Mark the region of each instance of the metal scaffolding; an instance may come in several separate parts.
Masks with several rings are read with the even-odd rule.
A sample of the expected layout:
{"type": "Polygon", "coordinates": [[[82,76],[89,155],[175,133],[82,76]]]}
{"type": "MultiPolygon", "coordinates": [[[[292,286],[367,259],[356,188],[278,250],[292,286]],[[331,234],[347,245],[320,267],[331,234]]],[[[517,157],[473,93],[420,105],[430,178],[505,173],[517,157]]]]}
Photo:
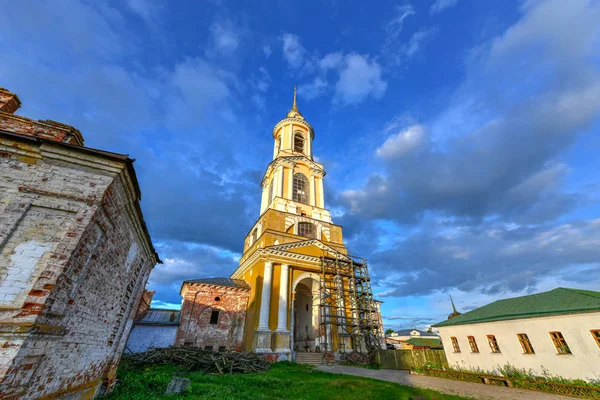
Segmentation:
{"type": "Polygon", "coordinates": [[[365,259],[342,254],[329,252],[321,257],[320,292],[319,317],[323,362],[344,362],[366,364],[374,364],[376,351],[381,348],[380,339],[380,322],[378,308],[373,298],[367,262],[365,259]]]}

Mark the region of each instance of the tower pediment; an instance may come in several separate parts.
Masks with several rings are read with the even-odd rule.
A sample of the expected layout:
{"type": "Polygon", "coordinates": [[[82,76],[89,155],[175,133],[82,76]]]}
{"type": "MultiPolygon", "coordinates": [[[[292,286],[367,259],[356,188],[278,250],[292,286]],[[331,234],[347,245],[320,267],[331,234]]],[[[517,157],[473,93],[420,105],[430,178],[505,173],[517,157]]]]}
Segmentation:
{"type": "Polygon", "coordinates": [[[310,255],[314,257],[319,257],[324,256],[338,258],[346,261],[350,261],[349,257],[317,239],[308,240],[290,243],[271,246],[267,247],[266,250],[279,251],[283,251],[291,253],[303,254],[310,255]]]}

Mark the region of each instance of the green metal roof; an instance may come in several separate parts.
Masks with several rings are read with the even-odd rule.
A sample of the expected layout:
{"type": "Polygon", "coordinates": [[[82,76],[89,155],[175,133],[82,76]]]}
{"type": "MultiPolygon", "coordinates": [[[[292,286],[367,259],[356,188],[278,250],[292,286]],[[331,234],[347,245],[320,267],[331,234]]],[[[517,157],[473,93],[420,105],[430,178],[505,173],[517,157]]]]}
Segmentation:
{"type": "Polygon", "coordinates": [[[414,346],[423,347],[430,347],[431,349],[442,348],[443,348],[441,341],[438,339],[431,339],[415,338],[411,338],[405,341],[409,343],[410,343],[414,346]]]}
{"type": "Polygon", "coordinates": [[[565,288],[557,288],[547,292],[496,301],[448,320],[437,323],[433,327],[440,327],[497,321],[540,317],[545,316],[600,311],[600,292],[565,288]]]}

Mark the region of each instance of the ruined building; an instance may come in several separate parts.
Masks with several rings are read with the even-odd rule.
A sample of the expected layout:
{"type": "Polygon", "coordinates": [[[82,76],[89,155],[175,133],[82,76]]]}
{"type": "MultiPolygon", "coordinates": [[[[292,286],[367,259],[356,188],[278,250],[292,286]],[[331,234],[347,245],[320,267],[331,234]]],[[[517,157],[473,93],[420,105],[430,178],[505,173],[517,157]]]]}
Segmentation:
{"type": "Polygon", "coordinates": [[[14,114],[21,104],[18,96],[0,87],[0,399],[89,398],[114,385],[116,368],[132,324],[135,312],[150,272],[159,259],[152,245],[139,205],[140,191],[131,159],[127,156],[84,147],[82,134],[71,126],[48,120],[36,121],[14,114]]]}
{"type": "Polygon", "coordinates": [[[380,322],[378,307],[372,296],[368,266],[366,260],[350,255],[342,240],[342,227],[333,223],[330,211],[325,206],[324,184],[325,170],[313,157],[314,129],[297,108],[295,90],[292,108],[283,119],[276,124],[273,130],[273,159],[268,165],[262,181],[262,198],[260,215],[245,238],[244,249],[238,268],[230,277],[246,282],[250,289],[242,349],[265,353],[269,360],[285,360],[307,351],[323,353],[323,359],[337,359],[365,354],[372,358],[374,350],[381,347],[380,322]]]}
{"type": "Polygon", "coordinates": [[[175,345],[199,347],[207,350],[220,351],[241,351],[248,299],[248,293],[250,288],[244,281],[225,278],[210,278],[184,281],[180,292],[183,298],[179,328],[177,332],[175,345]]]}

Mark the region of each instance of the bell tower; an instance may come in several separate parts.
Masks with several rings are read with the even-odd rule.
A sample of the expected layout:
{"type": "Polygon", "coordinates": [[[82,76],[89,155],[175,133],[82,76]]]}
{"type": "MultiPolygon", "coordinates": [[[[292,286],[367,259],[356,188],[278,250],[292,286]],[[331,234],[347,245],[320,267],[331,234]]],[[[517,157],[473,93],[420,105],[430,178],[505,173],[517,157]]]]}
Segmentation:
{"type": "Polygon", "coordinates": [[[298,109],[295,87],[292,108],[271,130],[274,143],[272,160],[268,164],[261,182],[262,190],[260,214],[245,238],[244,249],[237,269],[230,277],[235,280],[243,280],[250,288],[243,346],[244,350],[263,353],[272,361],[293,359],[297,352],[320,352],[351,351],[365,343],[365,336],[358,333],[360,318],[370,318],[376,314],[371,295],[366,261],[354,262],[343,242],[342,227],[333,223],[330,211],[325,208],[323,180],[325,176],[324,166],[313,159],[314,129],[298,109]],[[345,273],[331,272],[331,265],[345,269],[345,273]],[[369,309],[359,308],[359,296],[363,305],[369,303],[369,309]]]}
{"type": "Polygon", "coordinates": [[[262,181],[261,215],[268,209],[272,209],[301,215],[327,222],[331,222],[331,215],[329,210],[325,209],[323,181],[325,173],[322,165],[314,161],[313,157],[312,144],[314,137],[314,129],[304,118],[297,105],[296,89],[294,86],[294,95],[292,107],[285,117],[275,125],[272,133],[274,141],[273,160],[268,166],[262,181]]]}

